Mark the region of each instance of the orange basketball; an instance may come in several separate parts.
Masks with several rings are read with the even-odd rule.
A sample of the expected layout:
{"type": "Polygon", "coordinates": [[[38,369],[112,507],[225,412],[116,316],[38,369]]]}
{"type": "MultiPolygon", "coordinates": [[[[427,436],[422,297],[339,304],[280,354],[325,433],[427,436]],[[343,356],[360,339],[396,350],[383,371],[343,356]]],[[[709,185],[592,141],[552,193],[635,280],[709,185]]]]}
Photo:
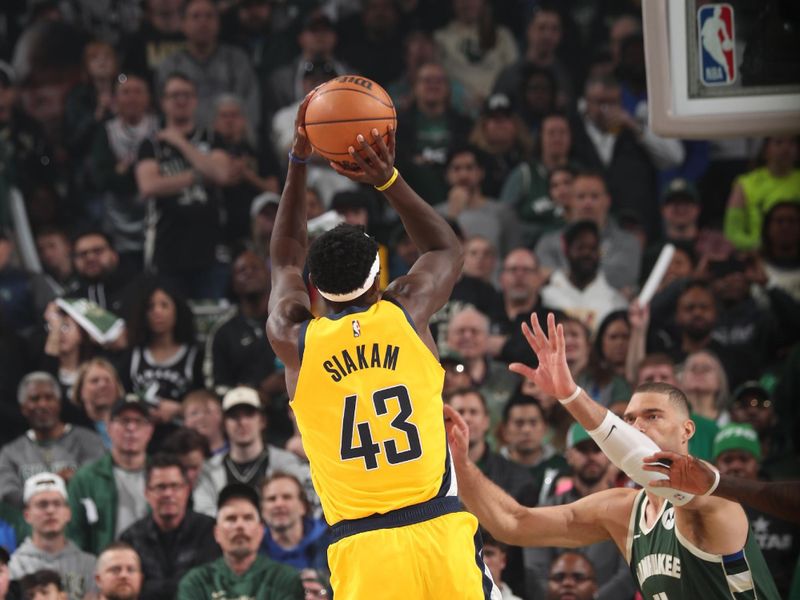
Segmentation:
{"type": "Polygon", "coordinates": [[[357,75],[348,75],[334,78],[321,86],[310,100],[306,112],[306,132],[309,140],[316,152],[331,161],[337,162],[346,168],[356,170],[358,165],[349,158],[348,146],[358,149],[357,137],[360,133],[368,142],[372,143],[371,129],[377,129],[386,143],[388,136],[388,126],[396,127],[396,113],[392,100],[386,91],[374,81],[357,75]]]}

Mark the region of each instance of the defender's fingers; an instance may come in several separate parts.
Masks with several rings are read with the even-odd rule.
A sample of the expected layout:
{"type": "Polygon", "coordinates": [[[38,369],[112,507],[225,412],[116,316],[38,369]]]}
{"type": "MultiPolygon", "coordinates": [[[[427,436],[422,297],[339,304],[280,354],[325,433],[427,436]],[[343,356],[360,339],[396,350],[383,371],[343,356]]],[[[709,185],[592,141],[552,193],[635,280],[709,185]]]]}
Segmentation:
{"type": "Polygon", "coordinates": [[[523,335],[526,339],[534,352],[538,355],[541,348],[541,344],[534,334],[531,330],[527,323],[523,322],[521,328],[523,335]]]}
{"type": "Polygon", "coordinates": [[[565,354],[565,340],[563,326],[562,324],[558,324],[556,330],[556,350],[559,355],[565,354]]]}
{"type": "Polygon", "coordinates": [[[522,363],[515,362],[508,365],[509,370],[522,376],[528,379],[533,379],[535,375],[536,370],[529,366],[522,363]]]}
{"type": "Polygon", "coordinates": [[[648,485],[652,488],[664,488],[673,487],[672,482],[668,479],[664,479],[662,480],[657,480],[651,481],[648,485]]]}
{"type": "Polygon", "coordinates": [[[541,346],[544,347],[547,343],[547,337],[544,332],[539,322],[537,313],[533,313],[531,317],[532,330],[535,336],[539,341],[541,346]]]}
{"type": "Polygon", "coordinates": [[[548,344],[551,349],[555,351],[557,350],[557,343],[556,339],[557,335],[556,331],[555,316],[551,311],[547,317],[547,323],[548,331],[547,336],[548,344]]]}
{"type": "Polygon", "coordinates": [[[644,464],[642,467],[643,470],[648,471],[661,473],[666,475],[670,475],[670,469],[660,464],[644,464]]]}

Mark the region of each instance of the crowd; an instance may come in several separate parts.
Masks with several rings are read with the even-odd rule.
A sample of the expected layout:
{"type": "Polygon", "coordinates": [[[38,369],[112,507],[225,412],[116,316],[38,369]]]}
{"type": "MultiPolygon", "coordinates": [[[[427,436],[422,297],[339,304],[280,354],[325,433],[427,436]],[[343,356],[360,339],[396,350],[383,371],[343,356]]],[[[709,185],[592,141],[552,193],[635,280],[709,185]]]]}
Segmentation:
{"type": "MultiPolygon", "coordinates": [[[[637,384],[663,381],[679,386],[690,400],[696,431],[689,450],[727,474],[776,480],[800,477],[800,175],[797,137],[687,141],[661,137],[649,129],[640,6],[637,0],[546,2],[378,0],[13,0],[0,17],[0,427],[0,598],[207,599],[216,585],[233,597],[329,597],[326,558],[329,534],[287,398],[283,367],[265,337],[270,291],[269,246],[300,100],[315,87],[339,75],[357,73],[377,81],[391,94],[398,112],[396,165],[410,185],[450,222],[466,250],[463,274],[431,325],[445,372],[444,398],[469,424],[470,457],[492,481],[527,506],[565,504],[609,487],[632,485],[555,399],[508,370],[508,363],[537,361],[519,329],[532,313],[554,312],[565,333],[567,360],[576,382],[595,400],[620,415],[637,384]],[[637,294],[667,244],[675,251],[652,300],[642,305],[637,294]]],[[[484,560],[506,598],[632,600],[637,588],[629,567],[608,541],[572,551],[508,547],[484,534],[484,560]]],[[[361,226],[380,243],[381,287],[409,271],[419,253],[381,195],[340,176],[316,156],[308,167],[307,224],[311,236],[342,222],[361,226]]],[[[800,592],[800,530],[769,515],[750,511],[751,526],[783,597],[800,592]]],[[[325,302],[312,293],[316,315],[325,302]]]]}

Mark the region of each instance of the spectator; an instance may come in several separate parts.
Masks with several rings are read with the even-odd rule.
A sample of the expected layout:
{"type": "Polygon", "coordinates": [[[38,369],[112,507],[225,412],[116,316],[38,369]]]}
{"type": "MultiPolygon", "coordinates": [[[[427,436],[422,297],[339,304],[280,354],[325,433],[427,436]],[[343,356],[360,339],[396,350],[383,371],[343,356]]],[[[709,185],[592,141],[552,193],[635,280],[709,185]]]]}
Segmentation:
{"type": "MultiPolygon", "coordinates": [[[[149,203],[157,217],[148,223],[146,264],[163,275],[176,279],[189,297],[202,298],[221,297],[224,286],[225,270],[219,261],[218,247],[221,241],[220,206],[217,186],[228,182],[230,174],[230,158],[223,150],[211,149],[198,129],[195,117],[197,94],[195,84],[183,75],[173,74],[166,77],[163,85],[161,105],[166,127],[158,132],[155,140],[146,140],[140,147],[135,174],[139,192],[149,203]]],[[[209,0],[197,0],[189,6],[204,10],[209,0]]]]}
{"type": "Polygon", "coordinates": [[[139,147],[145,140],[153,137],[158,128],[158,120],[151,110],[151,98],[148,81],[135,73],[120,74],[114,82],[112,108],[115,116],[104,122],[95,132],[89,159],[90,176],[95,187],[102,195],[103,202],[102,227],[109,237],[109,244],[119,256],[122,271],[128,275],[140,273],[144,265],[144,234],[145,206],[139,196],[135,176],[135,170],[139,147]]]}
{"type": "Polygon", "coordinates": [[[222,406],[225,430],[231,447],[225,455],[207,462],[194,495],[195,510],[213,516],[220,491],[228,484],[243,484],[257,491],[263,481],[276,471],[284,471],[296,476],[303,484],[305,490],[317,501],[310,482],[309,466],[292,453],[266,443],[262,435],[267,423],[260,399],[254,388],[239,386],[228,391],[223,399],[222,406]]]}
{"type": "Polygon", "coordinates": [[[267,263],[269,262],[270,242],[280,197],[277,193],[269,191],[265,191],[254,198],[250,206],[250,213],[252,236],[252,241],[251,245],[258,256],[267,263]]]}
{"type": "Polygon", "coordinates": [[[397,148],[398,167],[415,190],[430,203],[434,204],[446,198],[445,168],[449,149],[465,142],[472,127],[471,121],[453,108],[450,101],[451,89],[446,71],[438,62],[428,62],[418,67],[413,85],[413,101],[407,109],[398,113],[397,148]]]}
{"type": "Polygon", "coordinates": [[[537,258],[528,248],[516,248],[508,253],[504,261],[500,277],[500,285],[503,295],[506,321],[503,328],[508,335],[498,357],[505,362],[523,362],[527,364],[537,364],[537,360],[520,330],[523,322],[529,322],[532,313],[544,314],[545,309],[542,303],[540,292],[544,282],[537,258]]]}
{"type": "MultiPolygon", "coordinates": [[[[77,321],[68,314],[54,302],[51,302],[45,311],[44,318],[47,334],[40,363],[42,369],[57,377],[63,396],[68,399],[72,394],[72,388],[77,378],[80,363],[92,357],[96,349],[90,337],[77,321]]],[[[78,412],[68,400],[62,407],[65,419],[75,423],[78,412]]],[[[85,425],[85,419],[80,419],[81,423],[85,425]]]]}
{"type": "Polygon", "coordinates": [[[446,394],[445,401],[464,418],[469,428],[469,454],[471,459],[489,479],[509,494],[516,497],[531,478],[527,470],[514,463],[491,449],[487,435],[490,428],[490,419],[485,400],[482,394],[475,388],[460,388],[446,394]]]}
{"type": "Polygon", "coordinates": [[[473,147],[459,146],[450,151],[446,164],[446,178],[449,188],[445,202],[434,207],[444,216],[457,221],[463,232],[468,236],[478,235],[490,241],[502,256],[522,242],[512,213],[507,207],[483,195],[481,188],[485,173],[482,165],[483,161],[482,152],[473,147]]]}
{"type": "Polygon", "coordinates": [[[492,94],[487,99],[469,137],[470,143],[483,152],[483,167],[485,174],[482,189],[487,196],[500,199],[504,183],[516,165],[528,159],[532,150],[533,142],[525,124],[512,108],[511,100],[505,94],[492,94]]]}
{"type": "Polygon", "coordinates": [[[157,280],[152,280],[145,285],[129,320],[129,338],[130,348],[120,359],[120,370],[125,388],[142,397],[152,408],[152,418],[156,428],[155,443],[159,443],[174,427],[173,423],[181,409],[180,401],[186,393],[202,386],[202,354],[195,343],[194,322],[191,310],[186,302],[170,284],[157,280]]]}
{"type": "Polygon", "coordinates": [[[181,14],[182,0],[145,0],[144,5],[144,17],[138,30],[126,37],[121,45],[122,49],[122,66],[128,72],[141,73],[148,81],[152,81],[156,71],[164,59],[177,51],[185,48],[185,38],[181,28],[182,22],[181,14]]]}
{"type": "Polygon", "coordinates": [[[236,385],[243,384],[259,389],[264,397],[264,404],[268,407],[271,396],[285,392],[282,370],[276,372],[275,355],[266,338],[265,331],[271,282],[269,270],[264,262],[251,250],[245,250],[234,260],[232,272],[232,291],[238,305],[217,323],[206,341],[206,386],[216,390],[218,394],[223,394],[236,385]]]}
{"type": "Polygon", "coordinates": [[[94,572],[96,560],[94,555],[83,552],[65,536],[65,528],[71,517],[64,480],[55,474],[44,472],[26,479],[24,498],[25,507],[24,514],[25,520],[31,527],[32,533],[12,555],[8,564],[11,578],[17,580],[43,569],[49,569],[59,573],[63,590],[67,593],[69,600],[80,600],[96,591],[94,572]]]}
{"type": "Polygon", "coordinates": [[[500,422],[503,407],[519,382],[518,377],[509,371],[506,365],[490,358],[489,351],[489,341],[490,325],[488,317],[469,305],[453,315],[447,328],[446,345],[461,355],[473,386],[477,388],[485,398],[492,427],[500,422]]]}
{"type": "Polygon", "coordinates": [[[569,122],[565,116],[558,113],[549,113],[543,117],[537,140],[537,146],[534,150],[534,160],[520,162],[506,179],[500,194],[500,200],[513,209],[515,213],[525,224],[525,237],[527,244],[534,245],[542,235],[562,225],[564,208],[557,203],[550,195],[549,182],[550,175],[554,170],[567,167],[571,150],[571,136],[569,122]]]}
{"type": "Polygon", "coordinates": [[[611,286],[603,273],[599,271],[600,253],[600,239],[599,230],[595,222],[587,220],[571,223],[564,233],[564,244],[569,270],[560,269],[554,272],[550,279],[550,283],[542,289],[542,300],[545,305],[565,311],[578,318],[590,329],[595,330],[609,312],[627,307],[627,302],[621,294],[611,286]]]}
{"type": "Polygon", "coordinates": [[[115,402],[124,396],[125,392],[116,370],[110,362],[102,358],[94,358],[81,364],[72,391],[71,401],[73,405],[84,412],[85,416],[103,440],[103,444],[106,449],[111,449],[111,442],[108,432],[108,428],[112,408],[115,402]]]}
{"type": "Polygon", "coordinates": [[[466,239],[463,244],[464,248],[464,258],[463,275],[480,280],[488,284],[492,284],[497,270],[497,265],[498,261],[497,250],[490,241],[483,237],[479,236],[471,236],[466,239]]]}
{"type": "Polygon", "coordinates": [[[484,0],[468,2],[452,1],[453,18],[447,25],[434,33],[434,38],[440,49],[443,65],[451,77],[461,83],[469,93],[471,110],[476,112],[490,94],[494,81],[502,70],[517,59],[518,51],[513,35],[507,28],[494,22],[492,5],[484,0]]]}
{"type": "Polygon", "coordinates": [[[220,401],[217,396],[205,389],[197,389],[185,395],[182,404],[182,414],[185,426],[198,432],[207,440],[211,454],[215,456],[226,453],[229,448],[225,435],[223,423],[223,414],[220,401]]]}
{"type": "Polygon", "coordinates": [[[26,600],[67,600],[68,596],[65,590],[59,573],[49,569],[43,569],[24,576],[20,581],[20,595],[26,600]]]}
{"type": "Polygon", "coordinates": [[[304,569],[300,571],[300,576],[306,600],[317,598],[324,598],[332,596],[332,591],[329,580],[325,573],[314,569],[304,569]]]}
{"type": "Polygon", "coordinates": [[[542,407],[536,398],[521,394],[517,394],[511,398],[504,408],[501,432],[501,438],[504,445],[500,452],[514,463],[527,469],[532,478],[519,492],[520,501],[527,506],[535,506],[540,504],[555,492],[555,483],[559,476],[567,472],[567,464],[563,456],[557,453],[551,444],[545,442],[547,427],[542,407]]]}
{"type": "Polygon", "coordinates": [[[439,358],[440,364],[444,370],[444,380],[442,392],[443,396],[455,391],[471,387],[472,383],[463,360],[459,354],[445,347],[439,354],[439,358]]]}
{"type": "Polygon", "coordinates": [[[798,154],[798,142],[796,137],[786,136],[776,136],[765,139],[761,152],[761,159],[763,166],[738,177],[735,181],[729,197],[724,219],[724,229],[726,237],[739,249],[746,250],[757,248],[759,244],[763,218],[770,208],[779,201],[789,201],[796,202],[800,200],[800,170],[796,165],[798,154]]]}
{"type": "MultiPolygon", "coordinates": [[[[745,510],[752,526],[754,535],[763,553],[781,597],[790,598],[789,589],[800,549],[800,533],[797,526],[745,505],[745,510]]],[[[760,471],[761,453],[761,446],[758,435],[751,425],[746,423],[738,423],[722,427],[714,440],[713,461],[722,475],[734,476],[752,480],[764,479],[760,471]]]]}
{"type": "Polygon", "coordinates": [[[142,589],[143,577],[139,555],[126,543],[117,541],[110,544],[101,552],[97,559],[95,579],[99,594],[98,600],[138,600],[142,589]]]}
{"type": "Polygon", "coordinates": [[[631,333],[631,328],[627,310],[619,310],[608,314],[599,325],[592,349],[594,359],[600,368],[620,377],[626,378],[626,363],[631,333]]]}
{"type": "Polygon", "coordinates": [[[250,204],[252,199],[264,191],[278,192],[278,161],[269,151],[271,146],[265,145],[260,153],[256,150],[254,133],[243,112],[241,100],[233,94],[220,94],[214,102],[213,139],[212,146],[223,150],[231,156],[231,178],[222,191],[226,216],[226,229],[225,240],[230,244],[247,240],[250,234],[250,204]]]}
{"type": "Polygon", "coordinates": [[[220,550],[213,538],[214,520],[208,516],[195,513],[187,508],[187,502],[192,492],[187,476],[176,456],[161,454],[153,457],[146,469],[146,487],[145,496],[151,513],[134,523],[119,536],[120,540],[129,544],[140,557],[143,580],[141,594],[149,600],[171,600],[175,595],[179,581],[191,569],[220,557],[220,550]]]}
{"type": "MultiPolygon", "coordinates": [[[[572,94],[574,83],[569,69],[556,55],[562,40],[562,17],[555,5],[539,3],[527,24],[525,35],[526,46],[524,54],[499,74],[494,84],[495,91],[507,94],[513,99],[520,89],[524,95],[525,72],[530,71],[531,67],[552,72],[556,84],[560,91],[558,104],[565,107],[572,94]]],[[[516,98],[521,105],[523,100],[521,95],[516,98]]]]}
{"type": "MultiPolygon", "coordinates": [[[[602,257],[601,262],[602,271],[611,285],[620,290],[633,287],[638,282],[642,249],[637,238],[620,227],[614,219],[608,215],[612,200],[602,174],[595,171],[582,171],[574,177],[570,199],[566,212],[570,223],[587,219],[595,222],[601,234],[602,257]]],[[[536,245],[535,251],[543,266],[549,272],[558,268],[565,269],[568,264],[563,243],[563,230],[544,235],[536,245]]]]}
{"type": "Polygon", "coordinates": [[[34,275],[12,265],[11,258],[14,245],[7,232],[0,225],[0,309],[6,321],[17,334],[30,334],[34,324],[39,324],[39,316],[43,314],[46,306],[54,297],[53,291],[41,275],[34,275]]]}
{"type": "Polygon", "coordinates": [[[30,429],[26,434],[5,445],[0,452],[0,488],[3,500],[21,508],[22,504],[25,481],[32,476],[44,472],[57,473],[66,480],[70,479],[78,468],[87,462],[101,457],[106,453],[99,435],[80,427],[74,427],[61,421],[60,415],[61,403],[61,391],[55,379],[47,373],[38,371],[30,373],[23,378],[18,389],[18,400],[22,414],[28,422],[30,429]]]}
{"type": "Polygon", "coordinates": [[[98,229],[85,229],[77,233],[73,238],[73,255],[75,270],[78,280],[77,289],[71,290],[70,295],[85,298],[97,304],[101,307],[119,316],[124,313],[124,302],[131,292],[128,275],[119,268],[119,255],[115,249],[109,235],[98,229]]]}
{"type": "MultiPolygon", "coordinates": [[[[568,481],[569,489],[546,500],[544,504],[550,506],[565,505],[591,494],[611,488],[613,470],[608,459],[580,424],[574,422],[568,431],[566,459],[572,473],[568,481]]],[[[580,551],[595,565],[597,591],[594,600],[614,600],[633,597],[636,586],[624,557],[618,553],[611,539],[582,547],[580,551]]],[[[530,600],[544,600],[548,584],[547,573],[549,567],[558,556],[561,550],[554,548],[527,548],[523,550],[526,573],[526,589],[530,600]]]]}
{"type": "Polygon", "coordinates": [[[112,444],[110,452],[100,459],[82,466],[71,480],[68,489],[72,517],[68,529],[68,535],[82,550],[97,554],[136,521],[144,517],[148,510],[145,495],[145,470],[147,445],[153,433],[153,425],[150,419],[150,405],[132,395],[117,401],[112,409],[108,431],[112,444]]]}
{"type": "Polygon", "coordinates": [[[250,486],[235,482],[222,489],[219,495],[214,536],[224,555],[216,561],[193,569],[180,580],[176,600],[193,600],[226,597],[282,598],[300,600],[305,596],[298,573],[289,566],[279,564],[257,553],[264,534],[259,512],[259,501],[257,492],[250,486]]]}
{"type": "Polygon", "coordinates": [[[261,486],[261,516],[266,526],[259,553],[267,556],[274,561],[291,566],[299,570],[307,568],[318,569],[327,569],[328,525],[321,519],[317,519],[312,516],[312,508],[300,481],[295,476],[275,471],[261,486]]]}
{"type": "Polygon", "coordinates": [[[678,166],[684,161],[684,151],[680,140],[659,138],[646,125],[646,115],[638,109],[636,115],[631,115],[622,107],[622,92],[619,84],[611,78],[593,78],[586,82],[578,118],[572,125],[575,159],[587,167],[604,170],[609,183],[608,187],[617,213],[628,211],[638,216],[648,232],[655,232],[657,220],[656,185],[656,169],[666,169],[678,166]]]}
{"type": "Polygon", "coordinates": [[[38,254],[46,277],[55,295],[63,296],[66,290],[70,290],[76,283],[72,260],[72,244],[65,230],[57,226],[48,226],[40,228],[36,233],[35,241],[38,254]]]}
{"type": "Polygon", "coordinates": [[[761,249],[763,264],[767,279],[766,288],[777,287],[789,294],[796,302],[800,302],[800,207],[797,203],[787,202],[777,202],[765,213],[762,231],[762,244],[761,249]]]}
{"type": "Polygon", "coordinates": [[[213,115],[213,103],[216,96],[222,93],[231,93],[242,99],[245,114],[249,123],[256,129],[260,122],[260,108],[259,91],[255,74],[246,54],[238,48],[219,43],[219,13],[215,3],[210,0],[187,0],[182,8],[182,29],[186,39],[186,47],[178,50],[161,60],[156,72],[156,86],[166,94],[166,87],[172,73],[180,73],[195,85],[197,96],[197,124],[204,128],[211,124],[213,115]]]}
{"type": "Polygon", "coordinates": [[[342,34],[338,48],[343,59],[354,67],[355,71],[385,86],[399,77],[403,69],[402,55],[397,50],[403,43],[401,16],[398,6],[392,0],[364,0],[360,13],[345,21],[341,25],[342,34]]]}
{"type": "Polygon", "coordinates": [[[571,597],[577,600],[593,600],[598,589],[593,566],[589,559],[581,553],[574,551],[567,551],[556,558],[551,565],[548,576],[547,593],[546,600],[560,600],[565,597],[571,597]]]}
{"type": "Polygon", "coordinates": [[[10,328],[4,317],[2,304],[0,307],[0,422],[4,423],[0,431],[0,449],[18,436],[24,434],[28,427],[26,420],[21,413],[20,407],[15,397],[20,382],[24,375],[30,371],[28,352],[24,340],[10,328]]]}
{"type": "Polygon", "coordinates": [[[270,76],[270,88],[274,91],[276,106],[282,108],[299,101],[308,93],[304,81],[307,71],[307,63],[326,63],[330,65],[332,71],[339,74],[354,73],[353,69],[335,56],[334,51],[337,46],[338,38],[333,21],[325,14],[318,10],[312,10],[305,18],[300,32],[297,38],[301,53],[293,59],[291,63],[276,69],[270,76]]]}
{"type": "Polygon", "coordinates": [[[481,536],[483,544],[483,560],[489,570],[495,585],[500,589],[501,595],[501,600],[523,600],[514,594],[506,582],[504,582],[502,576],[507,566],[509,549],[508,545],[497,541],[486,530],[481,530],[481,536]]]}
{"type": "Polygon", "coordinates": [[[517,94],[521,99],[519,111],[531,134],[541,135],[541,126],[545,117],[557,110],[557,100],[559,92],[555,76],[551,70],[531,65],[524,67],[521,76],[520,89],[517,94]]]}
{"type": "Polygon", "coordinates": [[[296,52],[295,35],[290,34],[291,27],[287,27],[281,22],[282,16],[280,8],[274,6],[270,0],[249,0],[224,8],[221,21],[222,27],[222,39],[243,49],[247,54],[256,72],[261,92],[263,116],[275,109],[269,88],[269,76],[273,70],[293,60],[296,52]]]}
{"type": "MultiPolygon", "coordinates": [[[[201,434],[194,430],[187,427],[181,427],[168,436],[161,447],[162,452],[175,457],[185,475],[192,493],[196,487],[206,459],[211,456],[207,439],[201,434]]],[[[189,508],[194,505],[190,495],[188,503],[189,508]]]]}

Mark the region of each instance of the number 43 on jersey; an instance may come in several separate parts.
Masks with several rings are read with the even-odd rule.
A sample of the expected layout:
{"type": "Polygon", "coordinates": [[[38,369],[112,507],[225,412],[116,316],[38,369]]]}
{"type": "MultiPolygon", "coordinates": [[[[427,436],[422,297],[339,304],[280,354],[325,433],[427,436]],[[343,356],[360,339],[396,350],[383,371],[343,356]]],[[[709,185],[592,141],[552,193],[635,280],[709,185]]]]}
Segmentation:
{"type": "Polygon", "coordinates": [[[389,464],[394,465],[418,459],[422,454],[420,438],[417,427],[408,421],[414,411],[407,388],[403,384],[374,391],[371,397],[376,416],[382,416],[388,413],[387,400],[396,399],[400,409],[397,415],[390,423],[392,428],[405,435],[408,449],[398,452],[398,445],[395,439],[390,439],[379,442],[374,441],[369,422],[355,423],[356,408],[358,399],[357,395],[347,396],[344,403],[340,456],[342,460],[363,459],[367,470],[372,470],[378,467],[377,456],[383,451],[389,464]],[[354,434],[357,429],[359,445],[354,445],[354,434]]]}

